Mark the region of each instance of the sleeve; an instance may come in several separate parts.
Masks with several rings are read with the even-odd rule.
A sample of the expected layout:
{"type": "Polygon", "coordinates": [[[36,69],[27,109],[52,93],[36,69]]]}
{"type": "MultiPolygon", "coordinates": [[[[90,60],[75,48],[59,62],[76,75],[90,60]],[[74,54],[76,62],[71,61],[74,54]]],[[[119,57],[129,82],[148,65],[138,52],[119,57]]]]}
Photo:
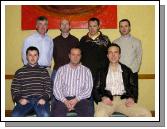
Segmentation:
{"type": "Polygon", "coordinates": [[[26,51],[29,46],[29,44],[28,39],[26,39],[23,44],[22,51],[22,60],[24,65],[26,65],[28,62],[26,58],[26,51]]]}
{"type": "Polygon", "coordinates": [[[57,72],[55,77],[53,89],[53,93],[56,99],[62,101],[64,104],[64,102],[66,99],[64,96],[62,90],[63,92],[62,87],[63,87],[62,84],[62,77],[61,73],[62,69],[60,67],[57,72]]]}
{"type": "MultiPolygon", "coordinates": [[[[51,38],[50,43],[51,41],[50,50],[50,60],[52,60],[53,54],[53,49],[54,45],[53,44],[53,40],[51,38]]],[[[51,64],[50,65],[51,67],[51,64]]]]}
{"type": "Polygon", "coordinates": [[[52,91],[52,86],[51,79],[47,70],[45,69],[44,68],[43,77],[43,82],[44,92],[42,97],[40,97],[46,101],[49,101],[50,97],[51,99],[52,91]]]}
{"type": "Polygon", "coordinates": [[[17,102],[22,98],[21,93],[21,88],[22,84],[21,77],[20,77],[18,72],[16,72],[13,79],[11,86],[11,90],[12,98],[14,102],[17,102]]]}
{"type": "Polygon", "coordinates": [[[136,58],[133,64],[132,63],[132,68],[136,70],[133,72],[138,72],[141,64],[142,56],[142,50],[141,41],[139,40],[136,45],[136,52],[135,50],[136,54],[136,58]]]}
{"type": "Polygon", "coordinates": [[[89,98],[91,95],[91,94],[93,87],[93,82],[92,75],[89,69],[86,73],[85,78],[85,85],[83,86],[85,86],[82,91],[79,95],[80,96],[76,96],[76,97],[79,101],[83,99],[89,98]]]}

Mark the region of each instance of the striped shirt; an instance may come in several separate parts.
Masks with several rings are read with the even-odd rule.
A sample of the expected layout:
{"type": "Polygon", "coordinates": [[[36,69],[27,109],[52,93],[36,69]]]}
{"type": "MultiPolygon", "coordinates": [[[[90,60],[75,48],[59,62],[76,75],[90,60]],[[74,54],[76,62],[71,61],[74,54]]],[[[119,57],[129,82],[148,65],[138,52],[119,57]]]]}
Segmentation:
{"type": "Polygon", "coordinates": [[[90,97],[93,86],[92,74],[91,74],[90,70],[86,67],[80,64],[75,68],[73,68],[69,65],[71,64],[67,64],[59,68],[56,74],[55,81],[54,79],[54,84],[53,93],[56,99],[62,101],[63,103],[66,99],[66,97],[70,97],[74,96],[79,100],[85,99],[90,97]]]}
{"type": "Polygon", "coordinates": [[[19,101],[22,98],[26,98],[32,96],[39,96],[39,98],[41,98],[45,100],[49,100],[52,92],[51,85],[51,80],[48,73],[46,69],[38,65],[37,65],[33,67],[29,65],[26,65],[21,68],[22,69],[17,70],[14,76],[14,78],[12,82],[11,89],[12,97],[15,102],[19,101]]]}
{"type": "Polygon", "coordinates": [[[123,82],[122,73],[123,72],[121,68],[121,66],[122,65],[118,64],[117,70],[113,72],[110,64],[106,80],[106,90],[109,90],[112,94],[113,95],[122,95],[125,91],[123,82]]]}

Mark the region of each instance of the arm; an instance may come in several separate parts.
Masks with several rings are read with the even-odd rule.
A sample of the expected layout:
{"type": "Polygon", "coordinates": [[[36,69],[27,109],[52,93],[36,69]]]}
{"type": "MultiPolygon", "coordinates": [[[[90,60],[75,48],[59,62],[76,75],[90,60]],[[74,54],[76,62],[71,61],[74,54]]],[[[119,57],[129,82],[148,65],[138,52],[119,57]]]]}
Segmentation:
{"type": "MultiPolygon", "coordinates": [[[[53,49],[54,45],[53,44],[53,40],[51,38],[50,43],[51,41],[50,50],[50,59],[52,62],[53,53],[53,49]]],[[[50,65],[51,67],[51,64],[50,65]]]]}
{"type": "Polygon", "coordinates": [[[29,46],[29,43],[27,39],[26,39],[23,44],[22,51],[22,60],[24,65],[26,65],[28,63],[26,57],[26,51],[29,46]]]}
{"type": "Polygon", "coordinates": [[[80,96],[76,96],[77,100],[81,101],[79,100],[84,99],[91,97],[89,96],[91,96],[91,92],[93,87],[93,82],[92,75],[90,71],[91,70],[87,70],[86,74],[85,77],[86,75],[85,80],[85,85],[83,86],[85,86],[82,91],[79,95],[80,96]]]}
{"type": "Polygon", "coordinates": [[[14,78],[12,82],[11,89],[12,98],[14,102],[19,102],[20,99],[22,99],[21,93],[21,89],[22,83],[21,78],[19,72],[16,72],[14,76],[14,78]]]}
{"type": "Polygon", "coordinates": [[[62,90],[63,92],[62,87],[63,87],[62,84],[62,73],[61,75],[62,70],[60,67],[57,72],[55,77],[53,89],[53,93],[56,99],[62,101],[64,103],[66,99],[64,96],[62,90]]]}
{"type": "Polygon", "coordinates": [[[44,90],[44,92],[42,97],[40,98],[43,99],[46,101],[49,101],[50,97],[51,99],[52,91],[52,86],[50,77],[48,72],[45,68],[43,72],[42,71],[43,77],[43,85],[42,83],[44,90]]]}

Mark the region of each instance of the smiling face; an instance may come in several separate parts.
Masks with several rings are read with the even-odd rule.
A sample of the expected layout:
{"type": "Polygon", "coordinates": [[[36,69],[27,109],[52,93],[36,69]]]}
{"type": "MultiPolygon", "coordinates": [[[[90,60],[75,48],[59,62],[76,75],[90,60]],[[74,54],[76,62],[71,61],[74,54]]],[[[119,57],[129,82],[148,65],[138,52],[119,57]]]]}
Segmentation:
{"type": "Polygon", "coordinates": [[[122,36],[128,35],[130,32],[131,28],[128,22],[127,21],[124,21],[120,22],[119,26],[119,30],[122,36]]]}
{"type": "Polygon", "coordinates": [[[112,46],[108,48],[108,52],[107,56],[110,62],[111,63],[115,64],[119,62],[120,57],[120,53],[119,48],[115,46],[112,46]]]}
{"type": "Polygon", "coordinates": [[[38,22],[37,20],[36,28],[38,32],[42,35],[45,35],[46,31],[47,33],[48,27],[48,21],[44,20],[39,20],[38,22]]]}

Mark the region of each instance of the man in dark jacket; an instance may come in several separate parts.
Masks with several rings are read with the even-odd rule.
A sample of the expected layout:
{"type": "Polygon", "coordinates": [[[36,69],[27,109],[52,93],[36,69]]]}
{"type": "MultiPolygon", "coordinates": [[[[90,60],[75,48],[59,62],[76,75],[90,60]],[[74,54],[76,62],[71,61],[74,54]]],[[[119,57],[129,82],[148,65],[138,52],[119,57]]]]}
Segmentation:
{"type": "Polygon", "coordinates": [[[95,114],[95,116],[102,117],[106,116],[110,116],[115,112],[119,112],[126,115],[127,116],[144,116],[151,117],[151,112],[146,109],[142,107],[141,107],[137,104],[138,92],[138,88],[134,82],[133,75],[131,69],[124,65],[120,63],[119,62],[121,51],[120,47],[116,44],[112,43],[108,50],[108,52],[107,56],[109,60],[109,65],[105,69],[101,69],[97,76],[95,85],[96,89],[94,92],[94,98],[96,102],[98,105],[95,114]]]}

